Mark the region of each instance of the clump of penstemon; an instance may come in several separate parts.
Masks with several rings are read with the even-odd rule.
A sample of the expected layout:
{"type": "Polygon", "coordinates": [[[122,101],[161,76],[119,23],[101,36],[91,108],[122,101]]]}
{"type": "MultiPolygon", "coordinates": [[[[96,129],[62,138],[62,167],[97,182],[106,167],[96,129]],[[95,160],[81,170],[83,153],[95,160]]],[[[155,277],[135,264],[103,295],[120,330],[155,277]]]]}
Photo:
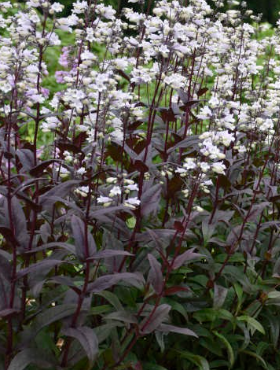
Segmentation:
{"type": "Polygon", "coordinates": [[[253,367],[277,368],[279,364],[277,319],[279,266],[279,115],[280,100],[279,21],[273,36],[259,37],[262,26],[244,2],[215,0],[155,1],[130,0],[115,7],[102,1],[80,0],[74,2],[68,16],[63,16],[64,5],[58,2],[31,0],[24,3],[0,2],[0,234],[0,368],[11,370],[27,367],[73,369],[175,369],[253,367]]]}

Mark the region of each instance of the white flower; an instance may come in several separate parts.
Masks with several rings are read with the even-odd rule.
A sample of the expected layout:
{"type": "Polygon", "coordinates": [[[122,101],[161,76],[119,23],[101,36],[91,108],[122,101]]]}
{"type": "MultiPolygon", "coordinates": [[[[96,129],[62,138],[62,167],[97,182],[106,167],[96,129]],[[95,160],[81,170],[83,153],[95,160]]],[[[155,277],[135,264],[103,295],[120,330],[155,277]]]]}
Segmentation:
{"type": "Polygon", "coordinates": [[[193,158],[186,158],[185,160],[185,164],[184,162],[183,167],[187,169],[187,170],[191,169],[195,169],[196,168],[196,164],[193,158]]]}
{"type": "Polygon", "coordinates": [[[212,114],[212,113],[211,109],[207,106],[203,107],[200,111],[200,113],[196,116],[200,119],[202,119],[202,120],[211,118],[212,114]]]}
{"type": "Polygon", "coordinates": [[[223,132],[218,132],[217,135],[218,140],[225,146],[229,146],[231,142],[233,142],[235,139],[233,134],[228,132],[229,131],[221,131],[223,132]]]}
{"type": "Polygon", "coordinates": [[[2,2],[0,5],[1,8],[6,8],[4,9],[12,8],[12,5],[10,1],[5,1],[7,2],[2,2]]]}
{"type": "Polygon", "coordinates": [[[82,186],[78,188],[75,191],[75,192],[83,197],[86,197],[88,194],[89,190],[89,186],[82,186]]]}
{"type": "Polygon", "coordinates": [[[12,90],[12,88],[10,84],[8,83],[1,83],[0,86],[0,90],[4,92],[5,93],[6,93],[12,90]]]}
{"type": "Polygon", "coordinates": [[[158,50],[161,55],[165,58],[167,58],[169,53],[169,50],[167,46],[165,45],[161,45],[158,50]]]}
{"type": "Polygon", "coordinates": [[[84,60],[95,60],[96,58],[96,56],[92,53],[87,50],[85,50],[81,55],[81,59],[84,60]]]}
{"type": "Polygon", "coordinates": [[[112,7],[111,5],[107,6],[105,6],[102,4],[96,6],[96,9],[104,18],[112,20],[114,19],[114,16],[116,12],[112,7]]]}
{"type": "Polygon", "coordinates": [[[40,1],[38,0],[31,0],[26,3],[27,7],[39,7],[40,5],[40,1]]]}
{"type": "Polygon", "coordinates": [[[86,171],[87,170],[83,167],[82,167],[77,170],[77,174],[83,175],[86,171]]]}
{"type": "Polygon", "coordinates": [[[57,34],[53,32],[47,35],[47,36],[49,40],[50,45],[57,46],[58,46],[62,43],[61,42],[57,34]]]}
{"type": "Polygon", "coordinates": [[[78,1],[77,2],[73,4],[74,10],[73,8],[73,13],[80,14],[84,13],[84,12],[88,7],[87,1],[81,1],[83,2],[78,1]]]}
{"type": "Polygon", "coordinates": [[[175,173],[179,173],[179,174],[183,175],[187,174],[187,170],[184,168],[178,167],[175,171],[175,173]]]}
{"type": "Polygon", "coordinates": [[[95,40],[93,28],[86,28],[86,34],[87,32],[86,39],[88,41],[93,42],[95,40]]]}
{"type": "Polygon", "coordinates": [[[152,79],[148,72],[148,71],[143,68],[135,68],[131,73],[132,76],[131,81],[132,82],[133,82],[137,85],[138,85],[151,82],[152,79]]]}
{"type": "Polygon", "coordinates": [[[121,188],[118,186],[114,186],[110,191],[109,196],[112,197],[117,195],[121,195],[121,188]]]}
{"type": "Polygon", "coordinates": [[[46,122],[42,122],[42,131],[44,132],[48,132],[52,130],[53,129],[57,128],[57,127],[59,123],[59,119],[58,121],[57,117],[47,117],[46,120],[46,122]]]}
{"type": "Polygon", "coordinates": [[[186,78],[183,76],[177,73],[175,73],[169,76],[166,76],[164,79],[164,83],[165,83],[174,89],[178,89],[183,87],[186,81],[186,78]]]}
{"type": "Polygon", "coordinates": [[[266,119],[260,126],[260,128],[259,126],[260,131],[265,131],[273,129],[274,125],[272,119],[266,119]]]}
{"type": "Polygon", "coordinates": [[[139,189],[139,188],[137,184],[132,184],[124,186],[124,188],[129,190],[132,191],[138,191],[139,189]]]}
{"type": "Polygon", "coordinates": [[[102,204],[110,203],[109,204],[112,202],[112,199],[108,197],[104,196],[99,196],[97,199],[97,203],[102,204]]]}
{"type": "Polygon", "coordinates": [[[202,162],[200,163],[199,164],[200,169],[201,167],[202,172],[206,173],[210,168],[210,165],[206,162],[202,162]]]}
{"type": "Polygon", "coordinates": [[[108,177],[106,180],[107,183],[109,184],[116,183],[117,182],[117,178],[113,177],[108,177]]]}
{"type": "Polygon", "coordinates": [[[60,12],[64,9],[64,5],[63,5],[59,3],[56,2],[52,4],[51,7],[51,12],[55,12],[56,13],[60,12]]]}
{"type": "Polygon", "coordinates": [[[226,167],[223,163],[219,162],[214,163],[212,164],[212,168],[213,172],[217,173],[218,174],[225,174],[225,171],[226,167]]]}
{"type": "Polygon", "coordinates": [[[128,198],[125,202],[124,205],[127,206],[136,206],[140,205],[141,201],[136,197],[132,198],[128,198]]]}

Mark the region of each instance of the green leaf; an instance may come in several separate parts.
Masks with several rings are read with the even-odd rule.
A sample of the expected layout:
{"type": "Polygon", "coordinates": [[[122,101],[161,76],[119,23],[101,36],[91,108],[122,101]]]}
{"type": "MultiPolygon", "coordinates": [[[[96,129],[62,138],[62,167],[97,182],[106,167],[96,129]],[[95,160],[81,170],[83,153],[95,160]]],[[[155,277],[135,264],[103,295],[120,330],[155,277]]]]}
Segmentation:
{"type": "Polygon", "coordinates": [[[98,295],[102,297],[108,301],[115,309],[119,311],[124,309],[119,299],[116,294],[113,293],[109,291],[103,291],[95,294],[98,295]]]}
{"type": "Polygon", "coordinates": [[[262,357],[251,351],[245,350],[241,350],[240,353],[243,353],[247,355],[251,356],[255,358],[259,361],[260,361],[260,362],[264,369],[267,369],[268,368],[266,363],[264,359],[262,357]]]}
{"type": "Polygon", "coordinates": [[[273,291],[269,292],[267,296],[269,300],[270,299],[280,299],[280,292],[278,291],[273,291]]]}
{"type": "Polygon", "coordinates": [[[209,364],[207,360],[203,357],[198,355],[195,355],[187,351],[178,351],[178,352],[182,358],[185,358],[199,367],[200,370],[210,370],[209,364]]]}
{"type": "Polygon", "coordinates": [[[143,366],[143,370],[167,370],[166,368],[156,364],[155,363],[147,362],[148,363],[144,363],[143,366]]]}
{"type": "Polygon", "coordinates": [[[91,315],[98,315],[109,312],[113,309],[112,308],[110,305],[100,305],[102,306],[91,307],[89,313],[91,315]]]}
{"type": "Polygon", "coordinates": [[[225,320],[232,322],[234,322],[234,318],[232,314],[228,311],[224,309],[219,309],[207,308],[198,311],[194,313],[194,317],[197,321],[202,322],[206,322],[208,321],[213,322],[218,319],[225,320]]]}
{"type": "Polygon", "coordinates": [[[270,332],[271,338],[274,348],[277,348],[279,339],[280,327],[280,317],[278,316],[272,315],[272,313],[271,313],[267,315],[267,318],[269,322],[270,332]]]}
{"type": "Polygon", "coordinates": [[[227,350],[229,363],[230,363],[230,367],[232,367],[234,363],[235,359],[234,352],[232,347],[229,342],[225,337],[225,336],[220,333],[216,331],[213,331],[213,332],[222,342],[225,346],[227,350]]]}
{"type": "Polygon", "coordinates": [[[263,334],[265,334],[265,330],[261,323],[259,322],[255,319],[251,317],[246,315],[243,315],[236,318],[238,319],[236,320],[241,321],[245,321],[247,324],[249,328],[254,329],[258,331],[263,334]]]}
{"type": "Polygon", "coordinates": [[[135,227],[136,223],[136,218],[133,216],[129,217],[126,221],[126,224],[128,228],[133,229],[135,227]]]}
{"type": "Polygon", "coordinates": [[[240,309],[242,304],[243,294],[243,290],[241,286],[237,283],[234,283],[234,287],[236,294],[238,302],[236,312],[238,313],[240,309]]]}

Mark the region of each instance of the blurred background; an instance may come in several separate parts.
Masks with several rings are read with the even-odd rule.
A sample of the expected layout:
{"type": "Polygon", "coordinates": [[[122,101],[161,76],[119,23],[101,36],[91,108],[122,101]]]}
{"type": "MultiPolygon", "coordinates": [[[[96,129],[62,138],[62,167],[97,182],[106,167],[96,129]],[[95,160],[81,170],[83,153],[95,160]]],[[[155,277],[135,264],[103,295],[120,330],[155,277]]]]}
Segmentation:
{"type": "Polygon", "coordinates": [[[263,21],[266,21],[272,24],[275,24],[280,16],[279,17],[280,5],[280,0],[247,0],[248,8],[253,10],[256,14],[262,13],[263,15],[263,21]]]}
{"type": "MultiPolygon", "coordinates": [[[[280,7],[280,0],[247,0],[248,8],[252,10],[253,10],[256,15],[260,13],[264,14],[263,15],[262,20],[268,22],[272,24],[276,23],[279,17],[280,7]]],[[[65,0],[60,2],[66,6],[66,10],[70,9],[73,2],[72,0],[65,0]]],[[[111,4],[112,6],[117,7],[119,2],[119,0],[106,0],[103,2],[111,4]]],[[[125,7],[129,5],[127,0],[120,0],[121,4],[120,3],[121,7],[125,7]]]]}
{"type": "MultiPolygon", "coordinates": [[[[279,14],[280,10],[280,0],[247,0],[248,8],[254,11],[257,16],[259,13],[263,13],[262,22],[268,22],[275,25],[279,17],[280,18],[279,14]]],[[[102,0],[105,4],[109,4],[116,8],[122,8],[132,4],[128,4],[128,0],[102,0]]],[[[64,15],[69,14],[70,12],[71,6],[74,0],[54,0],[50,2],[58,1],[65,5],[64,15]]],[[[17,0],[17,1],[22,3],[26,2],[26,0],[17,0]]],[[[133,8],[137,9],[137,5],[133,3],[133,8]]],[[[16,0],[11,1],[16,3],[16,0]]],[[[149,0],[145,0],[146,2],[149,0]]],[[[98,1],[101,2],[101,0],[98,1]]]]}

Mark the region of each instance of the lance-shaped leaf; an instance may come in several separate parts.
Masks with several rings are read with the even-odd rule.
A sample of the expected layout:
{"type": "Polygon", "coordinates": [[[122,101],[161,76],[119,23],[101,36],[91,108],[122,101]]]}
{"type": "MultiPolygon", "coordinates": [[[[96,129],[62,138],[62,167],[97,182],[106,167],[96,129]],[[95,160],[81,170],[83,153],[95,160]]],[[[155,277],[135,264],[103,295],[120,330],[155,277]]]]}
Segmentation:
{"type": "Polygon", "coordinates": [[[94,240],[93,237],[89,231],[90,230],[85,230],[85,224],[81,219],[74,215],[73,214],[71,221],[71,223],[73,234],[75,241],[76,253],[78,258],[82,261],[83,261],[87,258],[93,256],[96,251],[96,245],[94,240]],[[87,241],[85,237],[85,236],[85,232],[87,232],[87,241]]]}
{"type": "Polygon", "coordinates": [[[177,333],[189,336],[193,336],[197,338],[198,338],[198,335],[194,332],[191,330],[187,328],[177,327],[172,325],[162,324],[157,328],[158,331],[167,332],[167,333],[170,332],[177,333]]]}
{"type": "Polygon", "coordinates": [[[232,347],[228,340],[225,336],[220,333],[216,331],[213,331],[214,334],[219,338],[226,348],[228,354],[228,358],[230,365],[230,367],[232,367],[234,363],[235,359],[234,352],[232,347]]]}
{"type": "Polygon", "coordinates": [[[161,192],[161,186],[160,184],[156,184],[145,191],[141,198],[141,212],[142,216],[146,216],[153,212],[156,212],[159,205],[160,196],[161,192]]]}
{"type": "Polygon", "coordinates": [[[161,265],[152,254],[148,254],[148,258],[151,268],[148,275],[148,282],[152,285],[154,289],[157,294],[161,294],[163,287],[163,277],[161,269],[161,265]]]}
{"type": "Polygon", "coordinates": [[[109,288],[116,284],[121,280],[129,284],[138,287],[145,283],[143,276],[139,273],[137,272],[135,273],[121,273],[111,274],[100,277],[90,284],[88,286],[87,292],[92,292],[97,293],[109,288]]]}
{"type": "Polygon", "coordinates": [[[168,314],[171,308],[171,306],[167,304],[163,304],[159,306],[146,317],[142,322],[140,326],[142,334],[148,334],[152,332],[157,329],[168,316],[168,314]]]}
{"type": "Polygon", "coordinates": [[[210,370],[209,364],[207,360],[203,357],[189,352],[184,350],[185,351],[178,351],[178,355],[180,355],[180,357],[185,358],[192,362],[193,363],[197,366],[199,370],[210,370]]]}
{"type": "Polygon", "coordinates": [[[91,260],[107,258],[119,256],[132,256],[134,255],[126,251],[120,250],[115,250],[107,249],[98,252],[92,255],[92,257],[88,258],[87,261],[91,261],[91,260]]]}
{"type": "Polygon", "coordinates": [[[28,170],[34,166],[34,155],[32,151],[28,149],[18,149],[16,152],[16,156],[17,156],[24,169],[28,170]]]}
{"type": "MultiPolygon", "coordinates": [[[[11,200],[11,216],[13,224],[14,230],[14,235],[19,244],[23,247],[26,247],[28,243],[29,239],[29,237],[27,231],[27,223],[25,215],[21,204],[17,198],[14,196],[11,200]]],[[[7,199],[5,199],[4,205],[6,214],[8,215],[9,214],[8,203],[7,199]]]]}
{"type": "Polygon", "coordinates": [[[252,317],[251,317],[247,315],[244,315],[237,317],[237,320],[240,321],[245,321],[247,324],[249,329],[253,330],[257,330],[258,331],[264,335],[265,335],[265,330],[262,324],[258,321],[252,317]]]}
{"type": "Polygon", "coordinates": [[[75,250],[74,246],[68,243],[58,242],[52,242],[50,243],[44,244],[37,248],[29,251],[24,251],[24,254],[33,254],[47,249],[60,248],[67,250],[69,253],[74,255],[75,254],[75,250]]]}
{"type": "Polygon", "coordinates": [[[98,353],[98,339],[93,329],[88,327],[79,327],[77,328],[68,328],[63,330],[63,334],[74,338],[78,340],[83,348],[89,360],[90,365],[92,365],[93,364],[98,353]]]}
{"type": "Polygon", "coordinates": [[[172,265],[173,270],[174,269],[177,269],[187,262],[191,262],[195,259],[201,258],[206,256],[203,255],[198,253],[195,253],[193,252],[195,248],[191,248],[182,254],[176,257],[172,265]]]}
{"type": "Polygon", "coordinates": [[[250,211],[249,215],[247,217],[247,221],[256,221],[263,211],[270,206],[270,202],[263,202],[260,204],[253,205],[251,210],[250,211]]]}
{"type": "Polygon", "coordinates": [[[109,320],[116,320],[128,323],[132,323],[137,324],[138,322],[135,316],[133,315],[129,312],[124,310],[120,310],[120,311],[113,312],[108,314],[109,315],[104,316],[104,319],[109,320]]]}
{"type": "Polygon", "coordinates": [[[67,317],[75,313],[77,308],[76,304],[64,304],[56,306],[47,309],[41,313],[37,315],[34,321],[32,326],[28,327],[23,331],[22,338],[22,346],[26,346],[26,343],[33,339],[39,332],[43,328],[50,325],[52,323],[67,317]]]}
{"type": "Polygon", "coordinates": [[[56,201],[56,199],[52,199],[52,197],[63,197],[69,194],[69,193],[74,187],[79,185],[81,181],[77,180],[70,180],[62,183],[53,187],[53,188],[45,193],[41,196],[40,197],[39,203],[44,207],[49,207],[53,205],[56,201]]]}
{"type": "Polygon", "coordinates": [[[8,308],[6,309],[0,310],[0,320],[3,319],[7,319],[7,318],[15,315],[19,313],[20,313],[20,311],[12,308],[8,308]]]}
{"type": "Polygon", "coordinates": [[[41,270],[43,269],[48,270],[46,273],[47,274],[50,269],[62,263],[71,263],[69,262],[59,260],[49,259],[48,260],[44,260],[30,266],[19,271],[18,271],[17,275],[17,279],[21,278],[26,275],[29,274],[36,273],[41,270]]]}
{"type": "Polygon", "coordinates": [[[60,160],[55,159],[51,159],[42,162],[35,166],[36,167],[31,168],[29,172],[31,176],[36,177],[37,177],[41,176],[46,168],[51,164],[56,162],[60,162],[60,160]]]}
{"type": "Polygon", "coordinates": [[[27,366],[31,364],[36,365],[37,368],[43,369],[47,369],[54,368],[55,364],[54,360],[50,359],[50,354],[46,355],[46,354],[34,348],[28,348],[18,353],[13,359],[10,364],[8,368],[8,370],[22,370],[26,369],[27,366]]]}

